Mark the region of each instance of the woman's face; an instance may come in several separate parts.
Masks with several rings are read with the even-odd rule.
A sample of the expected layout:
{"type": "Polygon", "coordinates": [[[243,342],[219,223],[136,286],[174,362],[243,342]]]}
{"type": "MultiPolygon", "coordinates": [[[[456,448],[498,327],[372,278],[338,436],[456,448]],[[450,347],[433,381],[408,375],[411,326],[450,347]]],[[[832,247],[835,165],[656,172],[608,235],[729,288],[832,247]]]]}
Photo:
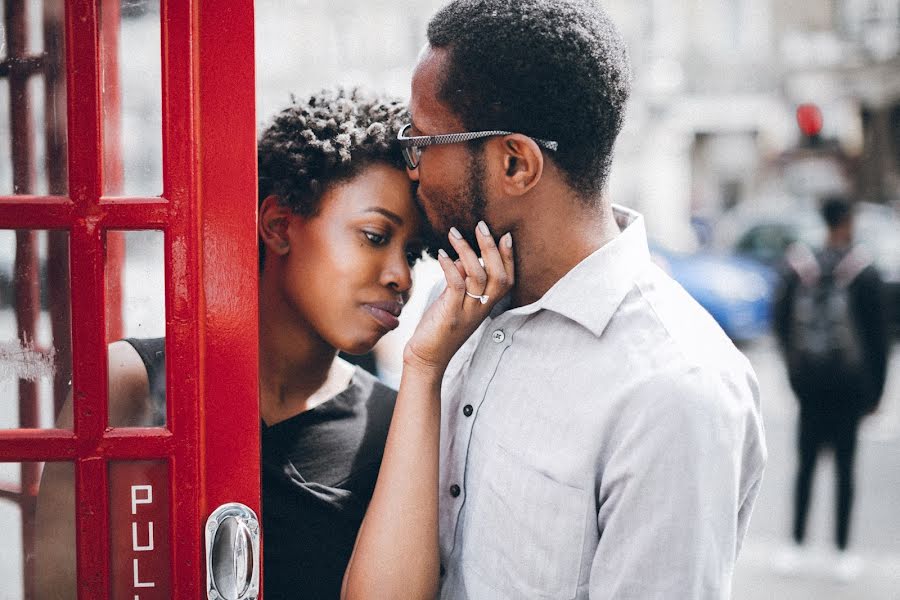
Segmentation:
{"type": "Polygon", "coordinates": [[[404,171],[384,164],[374,164],[349,181],[332,186],[321,198],[317,215],[305,218],[294,215],[289,221],[288,232],[290,251],[285,257],[283,289],[289,305],[295,309],[297,317],[331,346],[350,353],[365,353],[386,333],[398,326],[397,317],[408,299],[412,284],[411,268],[422,252],[420,216],[414,204],[410,181],[404,171]]]}

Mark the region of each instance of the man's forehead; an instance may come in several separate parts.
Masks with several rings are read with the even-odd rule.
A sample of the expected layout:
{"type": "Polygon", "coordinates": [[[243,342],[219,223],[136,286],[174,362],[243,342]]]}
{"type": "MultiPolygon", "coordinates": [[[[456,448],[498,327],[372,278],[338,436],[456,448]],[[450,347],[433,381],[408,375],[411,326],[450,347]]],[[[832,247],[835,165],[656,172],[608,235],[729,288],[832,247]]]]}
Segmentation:
{"type": "Polygon", "coordinates": [[[459,128],[460,121],[453,113],[439,98],[440,86],[444,76],[448,54],[444,49],[436,49],[426,45],[420,54],[420,58],[413,73],[409,110],[414,127],[421,132],[431,133],[445,131],[449,131],[448,127],[459,128]]]}

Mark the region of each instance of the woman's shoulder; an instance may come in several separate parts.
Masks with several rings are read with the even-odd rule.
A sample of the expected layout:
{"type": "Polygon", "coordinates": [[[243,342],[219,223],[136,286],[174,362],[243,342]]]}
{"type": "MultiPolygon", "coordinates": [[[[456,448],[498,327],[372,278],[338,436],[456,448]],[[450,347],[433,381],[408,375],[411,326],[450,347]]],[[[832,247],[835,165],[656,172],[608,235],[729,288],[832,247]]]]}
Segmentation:
{"type": "Polygon", "coordinates": [[[366,412],[370,415],[386,415],[388,420],[392,414],[397,395],[397,391],[384,383],[371,373],[360,367],[356,366],[353,375],[349,391],[352,395],[354,402],[366,407],[366,412]]]}

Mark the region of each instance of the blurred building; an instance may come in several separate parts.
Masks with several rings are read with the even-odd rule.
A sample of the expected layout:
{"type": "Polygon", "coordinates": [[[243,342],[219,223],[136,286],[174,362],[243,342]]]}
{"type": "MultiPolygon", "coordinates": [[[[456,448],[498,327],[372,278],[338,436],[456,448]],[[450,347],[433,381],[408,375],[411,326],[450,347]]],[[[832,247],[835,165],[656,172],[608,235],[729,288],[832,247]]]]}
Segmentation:
{"type": "Polygon", "coordinates": [[[687,226],[691,216],[714,222],[723,212],[745,203],[781,203],[839,188],[868,200],[891,203],[900,199],[900,4],[897,0],[646,0],[642,2],[611,0],[607,4],[628,40],[635,72],[635,91],[626,131],[620,143],[612,184],[614,197],[645,211],[652,234],[675,246],[687,244],[693,237],[687,226]],[[801,160],[785,160],[803,141],[793,118],[797,104],[816,102],[824,116],[822,153],[806,152],[801,160]]]}
{"type": "MultiPolygon", "coordinates": [[[[651,235],[675,247],[688,245],[694,238],[689,224],[692,217],[714,222],[732,207],[756,203],[780,203],[842,185],[860,198],[882,203],[897,202],[900,197],[900,0],[603,0],[628,42],[635,73],[633,98],[612,171],[611,198],[645,212],[651,235]],[[838,150],[829,160],[784,161],[784,157],[801,141],[793,113],[800,102],[816,102],[825,116],[822,137],[838,150]]],[[[256,0],[257,87],[257,122],[261,126],[294,95],[301,95],[331,84],[361,85],[407,97],[411,70],[425,41],[426,22],[445,0],[256,0]]],[[[158,194],[161,183],[159,79],[148,76],[158,72],[158,13],[155,0],[136,0],[123,4],[123,57],[123,147],[126,187],[132,193],[158,194]]],[[[0,188],[11,188],[10,173],[0,171],[0,188]]],[[[0,86],[0,103],[9,103],[7,90],[0,86]]],[[[0,139],[6,139],[8,124],[0,123],[0,139]]],[[[9,145],[0,143],[0,158],[7,155],[9,145]]]]}

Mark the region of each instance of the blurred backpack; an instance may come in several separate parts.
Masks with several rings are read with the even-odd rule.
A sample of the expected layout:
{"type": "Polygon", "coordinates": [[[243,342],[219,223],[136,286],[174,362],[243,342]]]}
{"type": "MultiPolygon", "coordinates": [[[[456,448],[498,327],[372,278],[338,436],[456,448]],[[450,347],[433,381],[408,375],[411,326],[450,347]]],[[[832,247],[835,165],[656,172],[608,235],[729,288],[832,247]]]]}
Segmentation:
{"type": "Polygon", "coordinates": [[[791,332],[788,351],[790,362],[793,366],[839,368],[854,370],[862,368],[864,361],[862,339],[852,311],[849,288],[858,275],[871,264],[871,260],[861,249],[853,248],[828,271],[823,269],[819,259],[808,247],[800,243],[794,243],[786,253],[787,264],[796,272],[798,279],[791,317],[791,332]]]}

